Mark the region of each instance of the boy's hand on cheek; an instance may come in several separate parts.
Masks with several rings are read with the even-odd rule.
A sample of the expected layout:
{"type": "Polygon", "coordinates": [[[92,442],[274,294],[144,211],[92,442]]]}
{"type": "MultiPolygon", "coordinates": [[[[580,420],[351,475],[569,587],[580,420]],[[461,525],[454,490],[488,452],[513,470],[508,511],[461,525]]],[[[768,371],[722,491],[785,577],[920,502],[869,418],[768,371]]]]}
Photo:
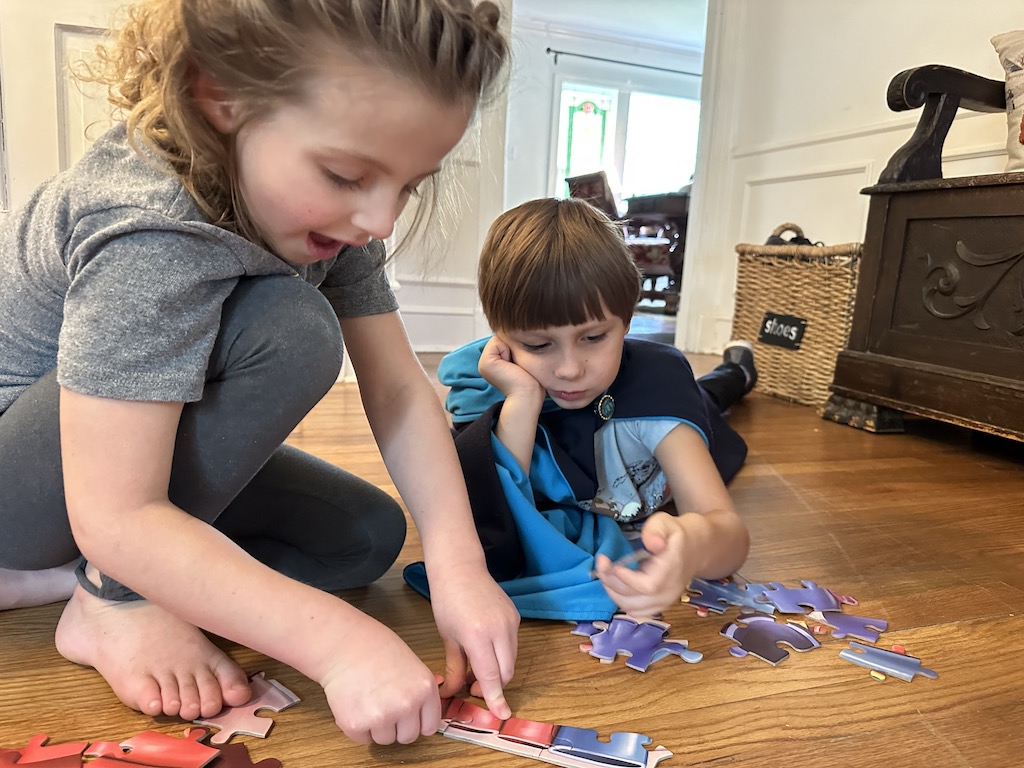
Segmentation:
{"type": "Polygon", "coordinates": [[[539,382],[529,373],[513,361],[511,348],[495,334],[488,342],[482,351],[478,367],[481,375],[489,383],[496,387],[508,398],[515,396],[539,397],[542,401],[545,393],[539,382]]]}

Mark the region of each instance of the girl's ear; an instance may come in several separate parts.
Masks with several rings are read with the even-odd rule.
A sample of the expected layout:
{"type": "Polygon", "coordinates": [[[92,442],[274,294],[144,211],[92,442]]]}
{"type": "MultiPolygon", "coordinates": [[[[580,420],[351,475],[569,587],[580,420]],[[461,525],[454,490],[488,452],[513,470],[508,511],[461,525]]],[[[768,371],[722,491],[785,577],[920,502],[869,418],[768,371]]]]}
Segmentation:
{"type": "Polygon", "coordinates": [[[208,73],[201,71],[197,71],[193,79],[192,94],[201,112],[215,129],[224,134],[234,133],[238,127],[238,107],[237,102],[229,97],[225,89],[208,73]]]}

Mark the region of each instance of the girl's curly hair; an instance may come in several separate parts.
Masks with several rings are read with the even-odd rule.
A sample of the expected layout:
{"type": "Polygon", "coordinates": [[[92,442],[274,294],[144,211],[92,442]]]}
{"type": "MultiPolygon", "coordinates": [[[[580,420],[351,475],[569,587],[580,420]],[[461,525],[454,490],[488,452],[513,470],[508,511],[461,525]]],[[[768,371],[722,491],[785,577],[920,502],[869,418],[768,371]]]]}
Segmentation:
{"type": "Polygon", "coordinates": [[[322,69],[331,52],[339,49],[363,62],[379,65],[422,86],[443,103],[476,106],[494,90],[508,58],[508,42],[498,28],[501,11],[492,2],[468,0],[142,0],[129,8],[126,20],[113,42],[98,49],[98,61],[77,75],[80,79],[106,85],[110,103],[123,113],[130,141],[141,142],[169,165],[210,220],[253,241],[263,243],[238,194],[231,137],[219,133],[203,116],[190,92],[196,71],[206,72],[241,106],[243,119],[261,116],[283,102],[301,100],[310,75],[322,69]]]}

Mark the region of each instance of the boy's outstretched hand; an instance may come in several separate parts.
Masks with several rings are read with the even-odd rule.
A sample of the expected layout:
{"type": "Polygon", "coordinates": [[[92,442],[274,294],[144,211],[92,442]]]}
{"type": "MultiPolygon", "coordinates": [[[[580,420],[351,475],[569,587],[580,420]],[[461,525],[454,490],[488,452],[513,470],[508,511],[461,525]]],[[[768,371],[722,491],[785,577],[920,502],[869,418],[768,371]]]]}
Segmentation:
{"type": "Polygon", "coordinates": [[[656,512],[645,522],[642,531],[642,543],[652,556],[645,559],[636,570],[620,565],[615,565],[606,555],[598,555],[595,564],[597,574],[609,595],[622,610],[639,619],[658,615],[680,599],[695,574],[697,563],[692,546],[695,542],[689,539],[682,519],[663,512],[656,512]]]}
{"type": "Polygon", "coordinates": [[[519,614],[508,595],[497,585],[485,570],[481,573],[455,573],[447,567],[444,574],[434,576],[431,581],[431,602],[436,624],[444,645],[446,657],[444,679],[439,692],[442,698],[455,695],[468,683],[472,683],[471,693],[484,699],[490,712],[500,719],[511,717],[511,710],[504,696],[503,689],[513,677],[518,647],[519,614]]]}

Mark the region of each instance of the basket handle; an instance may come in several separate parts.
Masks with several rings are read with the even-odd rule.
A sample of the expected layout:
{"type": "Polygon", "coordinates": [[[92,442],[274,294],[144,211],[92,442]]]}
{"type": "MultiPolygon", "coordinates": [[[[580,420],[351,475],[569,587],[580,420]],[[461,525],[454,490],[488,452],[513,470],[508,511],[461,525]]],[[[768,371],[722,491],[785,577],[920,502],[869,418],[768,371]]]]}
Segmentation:
{"type": "Polygon", "coordinates": [[[781,224],[772,231],[771,236],[780,237],[784,232],[789,231],[793,232],[798,237],[803,238],[804,234],[801,228],[797,224],[789,222],[781,224]]]}

